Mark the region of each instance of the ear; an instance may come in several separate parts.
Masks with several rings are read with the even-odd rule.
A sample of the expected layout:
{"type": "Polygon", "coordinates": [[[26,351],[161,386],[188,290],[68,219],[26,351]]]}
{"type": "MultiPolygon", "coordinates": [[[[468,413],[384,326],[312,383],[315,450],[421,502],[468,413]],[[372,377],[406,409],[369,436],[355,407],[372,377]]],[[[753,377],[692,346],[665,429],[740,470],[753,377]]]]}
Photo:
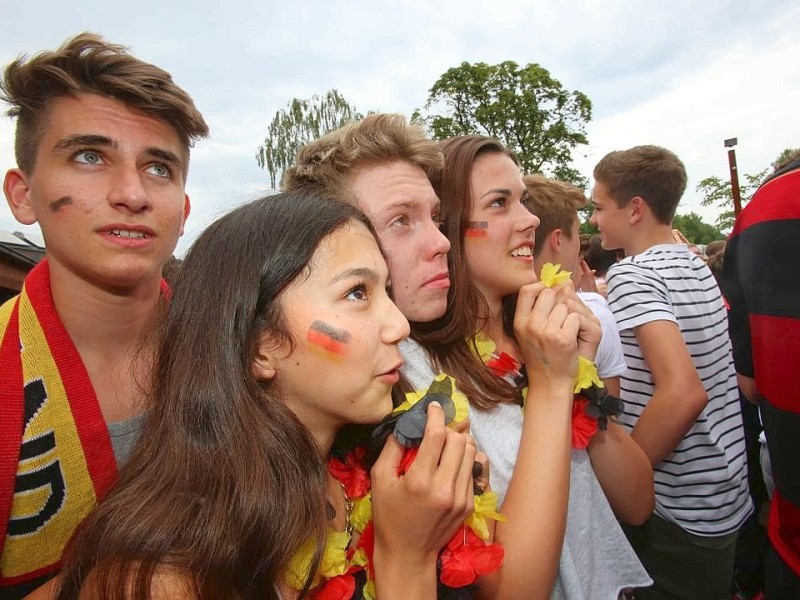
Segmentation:
{"type": "Polygon", "coordinates": [[[252,366],[254,376],[259,380],[269,380],[274,379],[278,371],[278,365],[280,358],[285,357],[285,351],[282,352],[284,344],[282,340],[277,339],[275,335],[271,332],[265,331],[260,334],[256,349],[254,355],[252,366]]]}
{"type": "Polygon", "coordinates": [[[562,238],[563,234],[562,229],[557,228],[552,230],[548,238],[548,242],[550,246],[553,253],[560,253],[563,242],[562,238]]]}
{"type": "Polygon", "coordinates": [[[645,216],[649,209],[644,199],[639,196],[634,196],[630,201],[628,205],[629,213],[629,220],[630,224],[634,224],[640,222],[645,216]]]}
{"type": "Polygon", "coordinates": [[[30,190],[26,174],[19,169],[11,169],[6,174],[3,187],[6,198],[12,213],[18,222],[27,225],[31,225],[36,223],[37,219],[30,200],[30,190]]]}
{"type": "Polygon", "coordinates": [[[179,235],[182,236],[184,232],[185,225],[191,211],[191,205],[189,196],[185,193],[184,206],[184,213],[179,235]]]}

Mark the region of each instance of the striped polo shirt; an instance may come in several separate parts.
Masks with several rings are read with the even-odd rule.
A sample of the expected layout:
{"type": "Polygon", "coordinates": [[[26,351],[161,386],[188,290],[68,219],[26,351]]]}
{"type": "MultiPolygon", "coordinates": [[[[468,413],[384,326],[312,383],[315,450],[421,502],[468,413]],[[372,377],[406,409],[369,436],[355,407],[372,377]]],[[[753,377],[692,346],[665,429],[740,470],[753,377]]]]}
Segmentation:
{"type": "Polygon", "coordinates": [[[611,267],[607,276],[609,304],[616,318],[628,368],[621,378],[621,395],[626,405],[619,421],[631,430],[652,396],[656,387],[635,336],[635,328],[653,321],[666,320],[677,324],[708,395],[708,402],[694,424],[672,453],[654,468],[657,514],[696,535],[717,536],[736,531],[752,511],[748,488],[745,448],[738,392],[728,332],[726,311],[716,282],[706,265],[682,244],[656,245],[641,254],[628,257],[611,267]]]}

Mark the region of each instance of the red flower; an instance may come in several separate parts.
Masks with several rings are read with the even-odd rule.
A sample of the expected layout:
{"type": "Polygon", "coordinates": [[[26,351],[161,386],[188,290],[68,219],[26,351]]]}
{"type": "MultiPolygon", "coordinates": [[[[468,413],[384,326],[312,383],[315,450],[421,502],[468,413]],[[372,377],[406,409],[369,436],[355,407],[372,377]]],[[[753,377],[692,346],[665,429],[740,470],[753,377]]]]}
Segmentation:
{"type": "Polygon", "coordinates": [[[491,359],[486,362],[486,365],[490,368],[494,375],[501,378],[507,375],[513,374],[517,374],[519,369],[519,364],[515,359],[505,352],[502,352],[498,355],[493,355],[491,359]]]}
{"type": "Polygon", "coordinates": [[[418,453],[419,447],[413,447],[405,450],[404,454],[401,460],[398,470],[398,475],[404,475],[408,470],[415,459],[418,453]]]}
{"type": "Polygon", "coordinates": [[[572,420],[572,429],[571,444],[574,449],[585,449],[588,445],[590,440],[596,433],[598,429],[598,421],[590,416],[586,412],[586,407],[588,404],[588,400],[579,396],[573,401],[572,420]]]}
{"type": "Polygon", "coordinates": [[[487,544],[474,533],[469,527],[463,526],[456,533],[440,554],[441,566],[440,580],[444,584],[453,588],[463,587],[474,583],[478,576],[489,574],[500,568],[504,557],[504,548],[497,543],[487,544]]]}
{"type": "Polygon", "coordinates": [[[353,596],[355,592],[355,578],[350,573],[350,569],[347,573],[327,579],[322,587],[313,592],[312,597],[316,600],[350,600],[353,596]]]}
{"type": "Polygon", "coordinates": [[[370,488],[370,480],[368,471],[363,466],[363,459],[366,453],[366,449],[362,447],[358,447],[352,452],[347,454],[344,461],[333,457],[329,458],[328,465],[330,473],[344,486],[346,494],[350,498],[361,498],[369,492],[370,488]]]}

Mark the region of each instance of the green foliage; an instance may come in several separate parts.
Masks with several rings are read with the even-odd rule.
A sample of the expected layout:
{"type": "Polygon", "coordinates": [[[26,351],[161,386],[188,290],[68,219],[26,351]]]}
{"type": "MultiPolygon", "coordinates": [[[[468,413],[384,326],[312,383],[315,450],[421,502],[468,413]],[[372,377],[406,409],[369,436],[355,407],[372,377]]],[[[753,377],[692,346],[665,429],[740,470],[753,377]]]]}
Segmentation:
{"type": "Polygon", "coordinates": [[[589,220],[592,214],[593,208],[592,204],[588,203],[585,207],[578,209],[579,229],[581,234],[595,234],[599,233],[598,228],[590,224],[589,220]]]}
{"type": "Polygon", "coordinates": [[[683,215],[675,215],[673,222],[673,228],[679,229],[690,242],[696,244],[707,244],[715,240],[725,239],[725,234],[720,231],[717,227],[703,222],[701,217],[693,212],[683,215]]]}
{"type": "Polygon", "coordinates": [[[516,153],[524,173],[543,173],[585,188],[589,183],[578,171],[570,166],[573,149],[588,143],[585,126],[591,119],[592,103],[583,92],[566,90],[544,67],[534,63],[521,67],[511,60],[495,65],[463,62],[459,67],[449,69],[434,83],[424,107],[426,113],[416,110],[412,118],[425,124],[434,138],[439,140],[466,134],[480,134],[497,138],[516,153]]]}
{"type": "Polygon", "coordinates": [[[799,157],[800,157],[800,148],[788,148],[781,152],[772,164],[773,169],[776,171],[783,167],[785,165],[799,157]]]}
{"type": "MultiPolygon", "coordinates": [[[[720,211],[716,223],[718,230],[729,231],[733,226],[734,221],[733,198],[732,188],[730,179],[723,180],[715,176],[704,178],[698,183],[695,189],[704,195],[701,205],[717,207],[720,211]]],[[[744,182],[739,182],[741,205],[745,206],[769,172],[769,168],[755,175],[749,174],[744,174],[744,182]]]]}
{"type": "Polygon", "coordinates": [[[263,144],[258,149],[255,157],[260,167],[267,170],[270,177],[271,187],[275,188],[283,172],[293,163],[299,150],[307,143],[350,122],[357,121],[363,117],[337,90],[332,89],[323,96],[313,95],[309,100],[294,99],[288,103],[287,108],[278,110],[268,128],[268,132],[263,144]]]}
{"type": "MultiPolygon", "coordinates": [[[[700,204],[704,206],[716,206],[720,211],[716,224],[720,230],[727,231],[733,227],[734,222],[733,199],[732,188],[730,180],[713,176],[704,179],[697,184],[696,191],[702,193],[704,197],[700,204]]],[[[761,184],[772,170],[778,170],[779,166],[787,163],[800,155],[800,149],[787,148],[782,151],[771,164],[772,167],[755,174],[744,174],[744,182],[739,181],[741,204],[742,208],[747,204],[761,184]]]]}

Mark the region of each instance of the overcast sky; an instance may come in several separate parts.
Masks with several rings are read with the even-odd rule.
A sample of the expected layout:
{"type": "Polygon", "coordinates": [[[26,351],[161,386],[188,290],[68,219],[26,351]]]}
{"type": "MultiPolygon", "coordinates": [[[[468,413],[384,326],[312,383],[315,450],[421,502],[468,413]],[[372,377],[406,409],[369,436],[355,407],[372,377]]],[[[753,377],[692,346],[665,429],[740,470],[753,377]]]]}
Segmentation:
{"type": "MultiPolygon", "coordinates": [[[[444,71],[465,61],[540,63],[568,89],[583,91],[593,101],[593,119],[588,128],[589,145],[578,149],[575,165],[589,178],[594,165],[606,152],[645,143],[667,146],[686,163],[690,182],[678,212],[697,212],[712,223],[717,213],[701,207],[696,182],[708,176],[729,177],[724,138],[738,137],[737,156],[740,173],[755,173],[767,167],[783,148],[800,146],[800,35],[800,4],[793,0],[772,0],[765,9],[748,0],[661,1],[601,0],[446,1],[424,0],[335,2],[311,0],[275,2],[143,0],[116,7],[122,3],[3,0],[0,6],[0,63],[5,64],[17,56],[54,48],[78,31],[89,30],[130,48],[136,56],[165,68],[192,96],[211,127],[211,137],[194,148],[188,186],[194,208],[178,253],[215,217],[269,188],[269,176],[256,165],[255,154],[273,114],[294,97],[305,98],[336,88],[361,111],[411,112],[424,104],[429,88],[444,71]]],[[[13,167],[13,122],[0,117],[0,170],[13,167]]],[[[38,228],[19,225],[2,202],[0,229],[38,233],[38,228]]]]}

